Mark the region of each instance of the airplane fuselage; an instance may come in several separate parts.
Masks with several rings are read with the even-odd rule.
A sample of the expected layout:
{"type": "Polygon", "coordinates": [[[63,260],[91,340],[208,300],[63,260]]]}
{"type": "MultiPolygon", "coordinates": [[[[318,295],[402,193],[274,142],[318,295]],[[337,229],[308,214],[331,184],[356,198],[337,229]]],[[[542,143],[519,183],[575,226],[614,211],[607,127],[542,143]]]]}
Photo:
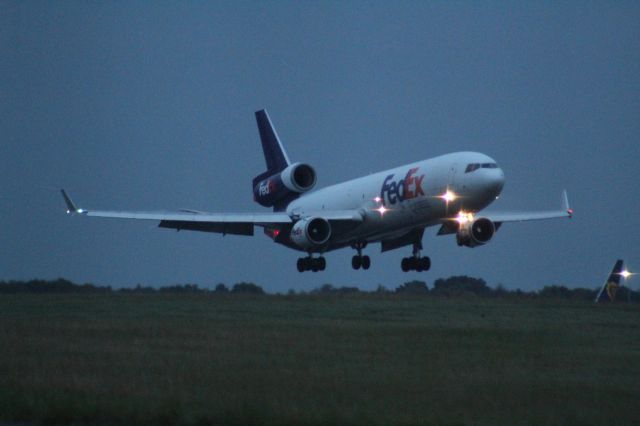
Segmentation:
{"type": "Polygon", "coordinates": [[[336,234],[322,252],[343,247],[352,241],[375,242],[405,233],[412,228],[431,226],[452,218],[461,210],[475,213],[488,206],[500,193],[504,184],[504,174],[493,159],[481,153],[469,152],[457,152],[417,162],[334,185],[306,194],[290,203],[286,211],[291,217],[321,216],[323,211],[348,210],[360,210],[364,219],[361,224],[348,232],[336,234]],[[455,199],[449,200],[443,195],[448,192],[455,195],[455,199]],[[477,165],[474,170],[469,171],[469,165],[477,165]]]}

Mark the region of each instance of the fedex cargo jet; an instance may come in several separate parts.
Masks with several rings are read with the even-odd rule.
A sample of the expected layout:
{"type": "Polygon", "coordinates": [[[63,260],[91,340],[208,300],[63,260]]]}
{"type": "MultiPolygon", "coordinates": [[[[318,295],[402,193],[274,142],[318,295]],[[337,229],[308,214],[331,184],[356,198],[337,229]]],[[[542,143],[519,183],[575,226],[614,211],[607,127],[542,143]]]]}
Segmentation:
{"type": "Polygon", "coordinates": [[[439,226],[438,235],[454,235],[459,246],[476,247],[488,243],[503,223],[558,218],[569,218],[573,215],[564,191],[560,210],[554,211],[482,214],[482,210],[492,203],[500,194],[505,180],[503,172],[492,158],[476,152],[457,152],[417,162],[313,191],[317,180],[315,169],[307,163],[291,162],[265,110],[255,112],[267,169],[252,180],[254,201],[264,207],[273,209],[269,212],[213,213],[190,210],[171,212],[135,212],[92,210],[77,207],[66,192],[62,191],[69,213],[92,217],[159,221],[159,227],[165,228],[240,235],[253,235],[255,226],[263,228],[265,234],[275,242],[305,253],[297,262],[298,271],[323,271],[326,267],[325,252],[350,247],[357,252],[352,258],[352,268],[367,270],[371,264],[370,256],[362,254],[369,244],[380,243],[382,252],[405,247],[411,247],[411,255],[402,259],[402,271],[428,271],[431,264],[429,257],[421,255],[423,234],[427,227],[439,226]]]}

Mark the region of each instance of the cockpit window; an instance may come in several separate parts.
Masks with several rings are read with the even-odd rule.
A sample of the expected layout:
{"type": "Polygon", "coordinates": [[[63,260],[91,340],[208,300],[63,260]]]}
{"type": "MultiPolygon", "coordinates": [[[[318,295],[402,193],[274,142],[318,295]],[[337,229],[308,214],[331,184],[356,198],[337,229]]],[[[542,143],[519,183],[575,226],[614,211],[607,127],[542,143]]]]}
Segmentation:
{"type": "Polygon", "coordinates": [[[478,169],[481,165],[478,163],[470,163],[472,164],[468,164],[466,168],[465,173],[470,173],[478,169]]]}
{"type": "Polygon", "coordinates": [[[470,173],[475,171],[481,168],[492,169],[494,169],[498,167],[496,163],[471,163],[469,164],[468,164],[465,170],[465,173],[470,173]]]}

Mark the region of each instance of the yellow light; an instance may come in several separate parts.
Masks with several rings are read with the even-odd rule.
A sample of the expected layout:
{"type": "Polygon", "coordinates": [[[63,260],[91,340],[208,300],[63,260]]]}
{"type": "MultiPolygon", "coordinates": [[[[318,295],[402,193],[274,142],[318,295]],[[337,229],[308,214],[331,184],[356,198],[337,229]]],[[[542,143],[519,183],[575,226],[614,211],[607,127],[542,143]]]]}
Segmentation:
{"type": "Polygon", "coordinates": [[[625,280],[632,275],[634,274],[632,273],[627,270],[623,270],[620,274],[625,280]]]}
{"type": "Polygon", "coordinates": [[[463,212],[465,211],[460,211],[455,219],[460,225],[468,223],[473,222],[474,218],[474,217],[473,213],[463,212]]]}
{"type": "Polygon", "coordinates": [[[444,201],[448,203],[454,201],[457,197],[457,195],[453,192],[449,190],[447,190],[444,194],[440,196],[444,201]]]}

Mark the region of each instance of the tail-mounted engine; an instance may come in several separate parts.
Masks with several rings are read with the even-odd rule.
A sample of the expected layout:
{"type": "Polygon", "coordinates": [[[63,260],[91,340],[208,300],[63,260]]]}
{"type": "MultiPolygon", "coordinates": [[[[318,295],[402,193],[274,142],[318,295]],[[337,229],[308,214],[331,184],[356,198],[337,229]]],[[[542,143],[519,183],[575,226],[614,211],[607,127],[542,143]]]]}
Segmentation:
{"type": "Polygon", "coordinates": [[[316,172],[310,165],[302,163],[296,163],[290,165],[280,172],[270,176],[260,175],[254,179],[254,200],[264,207],[272,207],[284,202],[290,201],[296,198],[302,193],[309,191],[316,185],[316,172]]]}
{"type": "Polygon", "coordinates": [[[461,223],[456,236],[457,242],[459,246],[475,247],[478,246],[483,245],[490,241],[495,233],[496,227],[492,221],[486,218],[480,218],[475,220],[463,223],[461,223]]]}
{"type": "Polygon", "coordinates": [[[327,220],[319,217],[314,218],[308,218],[302,219],[295,223],[291,231],[291,240],[299,247],[306,250],[310,250],[322,247],[328,242],[331,236],[331,225],[327,220]]]}

